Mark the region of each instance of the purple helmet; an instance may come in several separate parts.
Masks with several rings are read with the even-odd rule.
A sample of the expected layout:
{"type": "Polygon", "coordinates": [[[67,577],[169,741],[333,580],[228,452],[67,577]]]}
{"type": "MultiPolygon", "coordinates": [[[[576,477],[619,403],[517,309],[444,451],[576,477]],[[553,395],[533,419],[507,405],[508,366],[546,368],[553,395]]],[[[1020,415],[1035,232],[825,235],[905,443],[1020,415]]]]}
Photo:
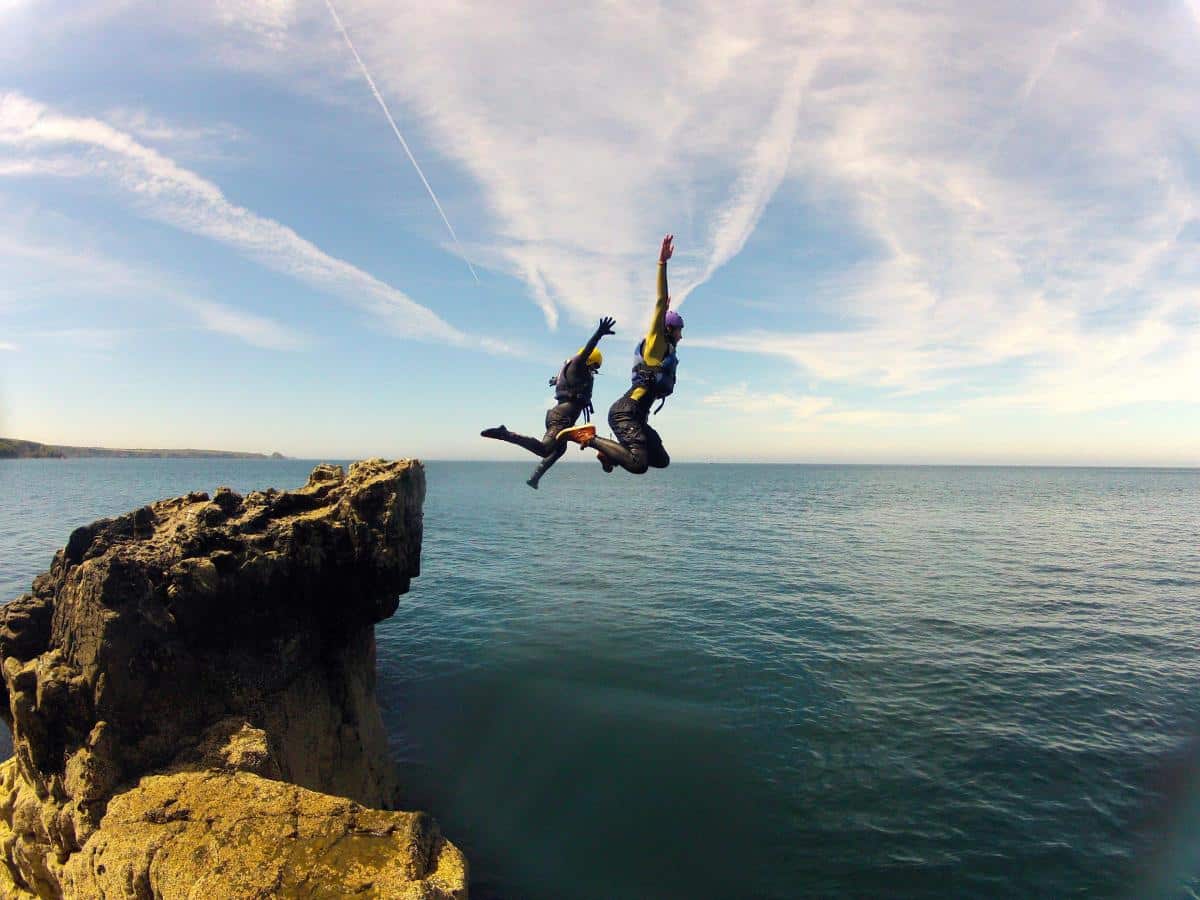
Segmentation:
{"type": "Polygon", "coordinates": [[[670,310],[666,312],[664,323],[666,328],[677,328],[682,329],[684,326],[684,320],[675,310],[670,310]]]}

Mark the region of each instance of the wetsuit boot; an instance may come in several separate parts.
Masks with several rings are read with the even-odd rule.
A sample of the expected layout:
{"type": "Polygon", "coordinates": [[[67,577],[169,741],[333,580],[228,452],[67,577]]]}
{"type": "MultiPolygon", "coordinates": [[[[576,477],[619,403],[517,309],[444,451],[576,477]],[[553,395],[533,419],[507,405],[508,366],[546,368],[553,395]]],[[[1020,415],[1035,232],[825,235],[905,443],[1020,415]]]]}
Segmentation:
{"type": "Polygon", "coordinates": [[[509,431],[503,424],[497,427],[484,429],[480,432],[481,436],[499,440],[514,444],[530,451],[539,456],[544,456],[546,451],[543,441],[538,439],[509,431]]]}
{"type": "Polygon", "coordinates": [[[588,446],[603,455],[602,465],[606,459],[610,466],[615,464],[634,472],[639,473],[644,472],[646,467],[644,461],[640,460],[627,448],[616,441],[604,438],[596,437],[589,441],[588,446]]]}
{"type": "Polygon", "coordinates": [[[545,457],[535,470],[533,474],[526,482],[532,489],[538,489],[539,483],[544,474],[567,452],[565,443],[557,446],[550,454],[545,457]]]}

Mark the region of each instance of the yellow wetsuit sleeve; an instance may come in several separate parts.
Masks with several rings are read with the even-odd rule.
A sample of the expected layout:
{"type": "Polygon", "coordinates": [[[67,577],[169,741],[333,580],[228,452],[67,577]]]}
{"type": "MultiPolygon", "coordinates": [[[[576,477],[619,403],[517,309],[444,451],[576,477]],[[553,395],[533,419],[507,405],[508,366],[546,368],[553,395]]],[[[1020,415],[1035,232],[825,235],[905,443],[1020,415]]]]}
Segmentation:
{"type": "MultiPolygon", "coordinates": [[[[667,355],[669,347],[666,334],[665,317],[668,307],[667,267],[665,263],[660,262],[658,267],[657,298],[652,320],[643,344],[643,361],[649,366],[660,366],[667,355]]],[[[646,393],[646,388],[639,387],[630,393],[631,399],[640,400],[646,393]]]]}

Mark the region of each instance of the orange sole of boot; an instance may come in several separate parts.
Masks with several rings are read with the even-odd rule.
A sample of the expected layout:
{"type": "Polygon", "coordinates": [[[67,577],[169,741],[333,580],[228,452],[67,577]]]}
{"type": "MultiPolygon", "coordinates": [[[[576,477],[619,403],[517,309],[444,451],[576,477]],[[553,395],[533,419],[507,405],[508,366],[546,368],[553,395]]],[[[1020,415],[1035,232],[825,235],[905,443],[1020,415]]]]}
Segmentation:
{"type": "Polygon", "coordinates": [[[596,427],[590,424],[586,424],[561,430],[557,435],[557,439],[573,441],[581,444],[585,444],[596,436],[596,427]]]}

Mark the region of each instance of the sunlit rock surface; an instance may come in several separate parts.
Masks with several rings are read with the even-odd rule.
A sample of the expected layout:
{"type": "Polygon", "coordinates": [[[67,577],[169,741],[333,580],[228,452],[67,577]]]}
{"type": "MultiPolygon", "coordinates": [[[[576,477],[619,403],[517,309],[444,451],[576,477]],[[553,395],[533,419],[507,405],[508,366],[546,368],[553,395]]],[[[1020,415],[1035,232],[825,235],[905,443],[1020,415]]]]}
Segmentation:
{"type": "Polygon", "coordinates": [[[369,460],[350,467],[319,466],[297,492],[193,493],[76,530],[29,593],[0,609],[0,651],[6,700],[0,707],[13,732],[14,757],[0,768],[0,892],[5,896],[77,897],[294,896],[466,897],[466,863],[425,814],[393,812],[398,791],[375,694],[375,624],[391,615],[419,569],[425,473],[416,461],[369,460]]]}

